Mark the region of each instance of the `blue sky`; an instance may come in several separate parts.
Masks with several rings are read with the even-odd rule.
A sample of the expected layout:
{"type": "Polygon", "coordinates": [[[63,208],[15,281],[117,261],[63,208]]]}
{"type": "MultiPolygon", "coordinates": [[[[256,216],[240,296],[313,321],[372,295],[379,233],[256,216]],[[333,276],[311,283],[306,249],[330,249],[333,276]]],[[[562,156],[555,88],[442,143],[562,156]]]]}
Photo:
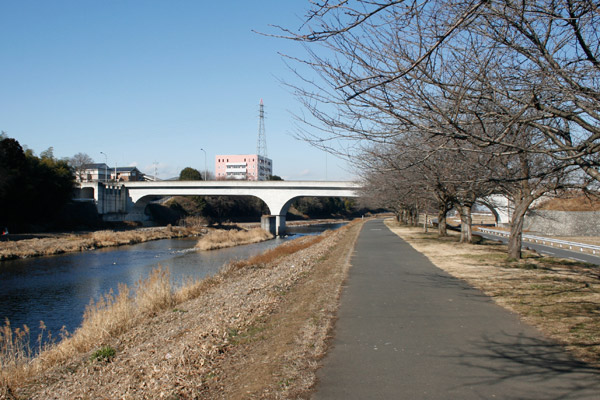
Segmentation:
{"type": "Polygon", "coordinates": [[[177,0],[39,0],[0,0],[0,52],[0,129],[38,154],[52,145],[56,158],[70,157],[79,152],[89,154],[96,162],[103,162],[105,152],[110,166],[134,166],[151,175],[157,162],[159,179],[175,176],[185,167],[204,169],[204,154],[199,148],[206,149],[208,169],[214,171],[214,155],[255,153],[258,128],[258,107],[261,97],[265,104],[268,156],[274,160],[274,173],[288,180],[349,180],[354,175],[344,162],[293,138],[295,122],[291,113],[301,113],[301,106],[280,80],[293,82],[293,77],[278,52],[300,56],[304,51],[298,43],[258,35],[251,30],[276,32],[269,24],[298,28],[309,2],[282,0],[229,1],[177,0]]]}

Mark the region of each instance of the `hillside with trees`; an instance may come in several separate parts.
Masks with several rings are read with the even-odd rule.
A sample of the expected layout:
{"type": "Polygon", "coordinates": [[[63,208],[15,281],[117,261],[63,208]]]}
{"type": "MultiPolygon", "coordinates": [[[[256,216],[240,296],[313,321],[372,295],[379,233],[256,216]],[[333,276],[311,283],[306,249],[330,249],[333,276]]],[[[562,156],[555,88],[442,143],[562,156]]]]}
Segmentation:
{"type": "Polygon", "coordinates": [[[54,157],[52,147],[37,156],[29,149],[24,149],[17,140],[10,138],[3,132],[0,136],[0,227],[5,228],[14,233],[32,230],[42,230],[53,224],[55,220],[72,197],[75,178],[73,171],[66,160],[59,160],[54,157]]]}

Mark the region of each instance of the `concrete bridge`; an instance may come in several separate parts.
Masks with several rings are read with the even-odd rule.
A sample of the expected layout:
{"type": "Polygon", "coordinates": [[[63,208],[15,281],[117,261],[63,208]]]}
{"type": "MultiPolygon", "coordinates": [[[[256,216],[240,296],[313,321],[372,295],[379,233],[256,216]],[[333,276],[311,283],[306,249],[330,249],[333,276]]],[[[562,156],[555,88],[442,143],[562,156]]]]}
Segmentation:
{"type": "Polygon", "coordinates": [[[278,235],[285,233],[286,214],[292,202],[300,197],[358,197],[359,184],[353,182],[303,181],[158,181],[156,182],[121,182],[113,184],[106,184],[99,182],[80,183],[79,200],[91,199],[95,201],[99,213],[106,219],[116,219],[138,221],[148,220],[145,209],[150,202],[166,196],[236,196],[247,195],[257,197],[264,201],[270,211],[270,215],[262,217],[262,227],[278,235]]]}

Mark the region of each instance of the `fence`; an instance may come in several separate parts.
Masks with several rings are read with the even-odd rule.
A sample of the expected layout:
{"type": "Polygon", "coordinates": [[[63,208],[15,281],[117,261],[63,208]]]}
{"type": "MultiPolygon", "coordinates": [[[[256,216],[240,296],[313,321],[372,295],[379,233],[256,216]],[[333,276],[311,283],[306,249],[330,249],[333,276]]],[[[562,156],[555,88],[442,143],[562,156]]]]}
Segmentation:
{"type": "MultiPolygon", "coordinates": [[[[522,238],[527,241],[551,246],[552,247],[565,248],[570,250],[577,249],[582,252],[587,251],[595,255],[600,253],[600,246],[593,245],[573,242],[557,239],[553,239],[546,237],[537,236],[533,235],[523,234],[522,238]]],[[[480,232],[492,234],[504,237],[508,237],[510,232],[500,230],[484,228],[479,228],[480,232]]]]}

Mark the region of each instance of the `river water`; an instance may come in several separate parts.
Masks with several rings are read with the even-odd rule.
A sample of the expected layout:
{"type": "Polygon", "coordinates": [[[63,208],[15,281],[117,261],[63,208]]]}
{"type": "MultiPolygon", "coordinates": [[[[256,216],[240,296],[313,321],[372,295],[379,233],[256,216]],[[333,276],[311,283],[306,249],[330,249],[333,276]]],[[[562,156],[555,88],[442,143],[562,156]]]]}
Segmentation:
{"type": "Polygon", "coordinates": [[[116,293],[120,282],[132,287],[158,266],[168,267],[174,285],[178,285],[190,277],[198,279],[215,274],[224,264],[236,259],[246,259],[300,235],[319,233],[327,229],[335,229],[343,224],[324,224],[304,227],[288,227],[289,236],[255,244],[205,252],[194,251],[197,238],[160,240],[125,246],[54,256],[0,262],[0,318],[9,320],[13,328],[27,325],[31,330],[32,345],[40,332],[40,321],[44,322],[46,329],[56,336],[63,326],[71,334],[81,323],[84,310],[89,303],[112,290],[116,293]]]}

